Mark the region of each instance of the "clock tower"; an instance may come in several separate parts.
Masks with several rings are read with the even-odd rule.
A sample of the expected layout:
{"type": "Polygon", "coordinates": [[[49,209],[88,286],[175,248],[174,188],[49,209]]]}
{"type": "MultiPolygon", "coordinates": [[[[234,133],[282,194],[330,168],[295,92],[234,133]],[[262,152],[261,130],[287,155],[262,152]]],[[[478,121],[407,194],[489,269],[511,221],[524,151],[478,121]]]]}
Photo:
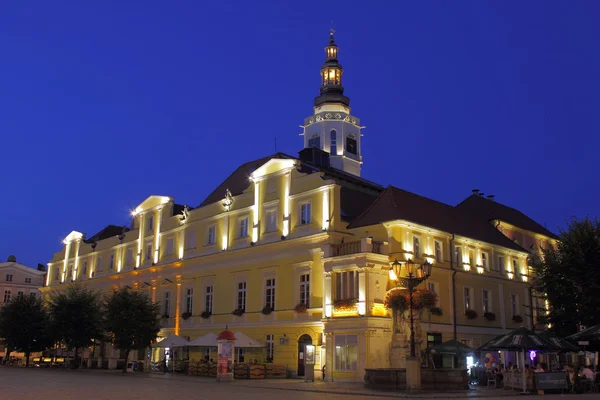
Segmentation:
{"type": "Polygon", "coordinates": [[[321,69],[321,80],[320,95],[314,99],[313,115],[304,119],[303,133],[304,139],[304,148],[318,148],[330,154],[330,165],[335,168],[354,175],[359,176],[362,162],[361,149],[361,128],[359,119],[351,114],[350,99],[344,95],[344,89],[342,83],[343,68],[338,61],[338,48],[334,40],[334,31],[331,30],[328,44],[325,48],[325,62],[321,69]]]}

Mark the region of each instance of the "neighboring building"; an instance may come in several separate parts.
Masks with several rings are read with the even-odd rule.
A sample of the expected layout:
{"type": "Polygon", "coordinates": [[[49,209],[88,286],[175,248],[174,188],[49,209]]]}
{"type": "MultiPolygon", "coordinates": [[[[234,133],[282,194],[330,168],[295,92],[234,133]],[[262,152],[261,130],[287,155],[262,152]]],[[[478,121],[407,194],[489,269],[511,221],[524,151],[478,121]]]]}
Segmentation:
{"type": "MultiPolygon", "coordinates": [[[[0,262],[0,307],[8,302],[15,297],[21,295],[40,295],[38,288],[44,285],[45,271],[45,267],[39,263],[38,269],[28,267],[17,262],[17,259],[13,256],[9,256],[7,262],[0,262]]],[[[4,347],[0,344],[0,358],[5,356],[5,352],[4,347]]],[[[14,354],[13,355],[18,356],[21,354],[14,354]]]]}
{"type": "MultiPolygon", "coordinates": [[[[421,350],[454,337],[476,347],[511,328],[530,324],[525,316],[529,302],[528,251],[500,232],[484,215],[451,206],[391,186],[386,188],[360,177],[362,139],[359,120],[350,114],[349,99],[343,94],[342,69],[337,60],[338,49],[331,35],[327,48],[320,95],[315,99],[314,114],[304,120],[304,148],[297,157],[279,153],[243,164],[194,209],[179,205],[169,196],[150,196],[134,210],[130,229],[110,226],[90,238],[75,230],[64,239],[65,246],[50,260],[45,293],[61,289],[74,280],[106,292],[124,285],[147,293],[154,302],[160,302],[163,326],[161,336],[174,333],[193,339],[210,332],[219,333],[226,326],[249,336],[266,345],[260,353],[236,349],[236,360],[264,359],[287,365],[293,374],[304,375],[302,347],[308,342],[319,346],[316,370],[327,364],[327,378],[362,380],[366,367],[387,367],[389,362],[392,321],[383,305],[387,290],[390,261],[412,259],[421,263],[428,259],[434,264],[433,275],[424,285],[439,294],[442,316],[426,315],[420,326],[421,350]],[[474,309],[479,316],[468,320],[465,311],[474,309]],[[495,315],[494,321],[483,318],[484,311],[495,315]]],[[[93,354],[114,360],[120,356],[105,346],[93,354]]],[[[192,348],[190,358],[204,358],[192,348]]]]}

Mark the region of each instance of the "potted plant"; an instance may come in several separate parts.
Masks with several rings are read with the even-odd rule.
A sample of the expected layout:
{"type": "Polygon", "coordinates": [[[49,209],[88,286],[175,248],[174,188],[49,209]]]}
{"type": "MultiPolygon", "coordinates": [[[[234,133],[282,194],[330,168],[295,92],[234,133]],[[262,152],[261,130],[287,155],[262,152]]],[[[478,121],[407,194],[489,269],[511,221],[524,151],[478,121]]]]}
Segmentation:
{"type": "Polygon", "coordinates": [[[429,310],[432,315],[438,316],[442,316],[443,314],[443,312],[441,308],[439,307],[433,307],[429,309],[429,310]]]}
{"type": "Polygon", "coordinates": [[[486,312],[482,315],[489,321],[494,321],[496,318],[495,313],[491,312],[486,312]]]}
{"type": "Polygon", "coordinates": [[[263,315],[267,315],[271,314],[274,310],[269,306],[265,306],[261,311],[261,312],[263,315]]]}
{"type": "Polygon", "coordinates": [[[242,316],[245,312],[245,310],[243,309],[238,309],[240,308],[233,310],[232,313],[233,315],[238,316],[242,316]]]}
{"type": "Polygon", "coordinates": [[[294,311],[299,314],[303,314],[307,312],[307,306],[304,304],[300,304],[302,303],[295,305],[294,311]]]}
{"type": "Polygon", "coordinates": [[[187,311],[183,313],[182,313],[181,317],[185,320],[189,319],[192,315],[192,313],[187,311]]]}
{"type": "Polygon", "coordinates": [[[343,299],[335,300],[333,303],[334,308],[341,311],[350,311],[355,309],[357,304],[358,300],[357,298],[346,298],[348,299],[343,299]]]}
{"type": "Polygon", "coordinates": [[[207,319],[213,314],[209,311],[205,311],[201,313],[201,317],[204,319],[207,319]]]}
{"type": "Polygon", "coordinates": [[[513,321],[517,323],[519,323],[523,321],[523,318],[519,315],[514,315],[512,318],[513,321]]]}
{"type": "Polygon", "coordinates": [[[465,311],[465,314],[468,319],[473,319],[477,318],[477,312],[474,310],[469,309],[465,311]]]}

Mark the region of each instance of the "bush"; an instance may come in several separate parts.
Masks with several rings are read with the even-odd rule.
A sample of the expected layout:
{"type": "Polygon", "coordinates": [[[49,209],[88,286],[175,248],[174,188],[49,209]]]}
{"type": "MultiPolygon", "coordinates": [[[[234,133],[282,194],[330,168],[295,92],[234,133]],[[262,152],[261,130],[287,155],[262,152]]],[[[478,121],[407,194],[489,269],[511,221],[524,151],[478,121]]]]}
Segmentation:
{"type": "Polygon", "coordinates": [[[302,314],[307,312],[307,306],[304,304],[297,304],[294,309],[295,312],[299,314],[302,314]]]}
{"type": "Polygon", "coordinates": [[[270,315],[274,310],[274,309],[268,306],[265,306],[261,311],[262,314],[265,315],[270,315]]]}

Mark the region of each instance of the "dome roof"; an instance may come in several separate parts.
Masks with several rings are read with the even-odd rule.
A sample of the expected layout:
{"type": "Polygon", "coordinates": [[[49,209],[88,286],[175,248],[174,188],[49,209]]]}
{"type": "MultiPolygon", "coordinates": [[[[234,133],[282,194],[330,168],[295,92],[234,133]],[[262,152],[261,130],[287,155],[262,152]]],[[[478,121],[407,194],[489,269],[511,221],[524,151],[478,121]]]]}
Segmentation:
{"type": "Polygon", "coordinates": [[[218,335],[217,340],[237,340],[234,334],[235,333],[230,330],[227,329],[223,331],[218,335]]]}

